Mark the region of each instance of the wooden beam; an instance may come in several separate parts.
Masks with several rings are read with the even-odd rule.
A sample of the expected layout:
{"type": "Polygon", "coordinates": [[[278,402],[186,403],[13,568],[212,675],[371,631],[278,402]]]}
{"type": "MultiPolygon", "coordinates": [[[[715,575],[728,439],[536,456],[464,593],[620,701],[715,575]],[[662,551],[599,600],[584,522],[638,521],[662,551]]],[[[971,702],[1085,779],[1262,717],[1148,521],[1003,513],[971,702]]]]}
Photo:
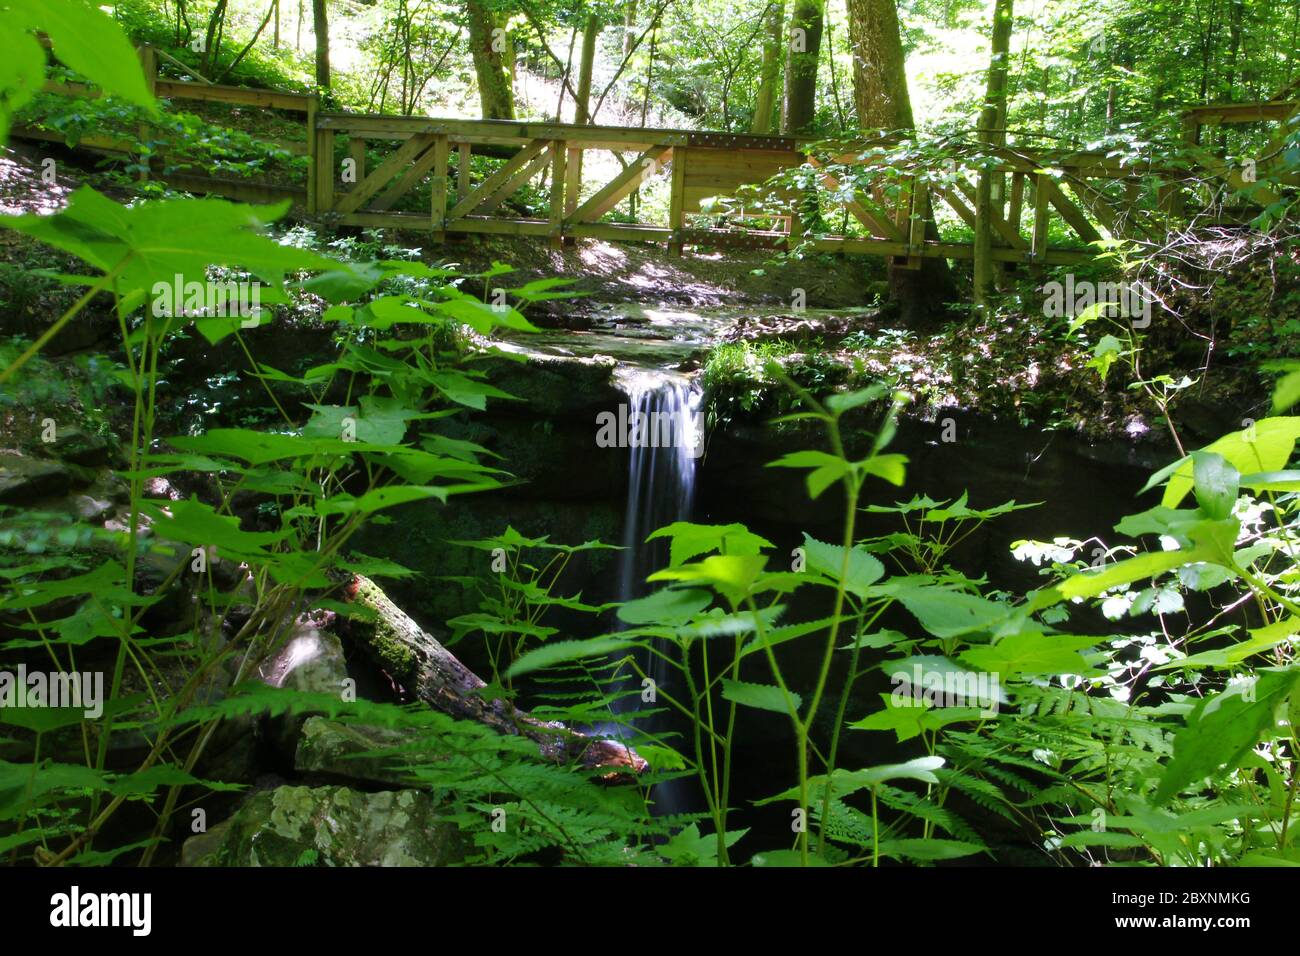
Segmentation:
{"type": "Polygon", "coordinates": [[[266,107],[304,113],[308,111],[312,99],[311,95],[252,89],[244,87],[158,79],[156,83],[156,96],[163,98],[177,98],[221,102],[233,104],[266,107]]]}
{"type": "MultiPolygon", "coordinates": [[[[846,209],[861,223],[866,226],[870,234],[896,240],[902,240],[902,233],[887,217],[883,211],[874,206],[859,190],[855,190],[853,198],[843,203],[846,209]]],[[[833,191],[840,191],[841,184],[838,178],[825,170],[821,163],[814,157],[809,156],[806,161],[816,169],[823,183],[833,191]]]]}
{"type": "Polygon", "coordinates": [[[975,229],[975,212],[949,187],[933,183],[932,190],[946,202],[966,225],[971,229],[975,229]]]}
{"type": "Polygon", "coordinates": [[[579,207],[565,217],[565,224],[594,221],[611,209],[626,196],[658,172],[659,166],[672,152],[671,148],[654,147],[644,152],[617,176],[579,207]]]}
{"type": "Polygon", "coordinates": [[[537,156],[549,144],[544,140],[535,140],[523,148],[500,168],[471,191],[470,195],[459,201],[448,214],[447,221],[453,221],[469,214],[489,198],[517,172],[537,156]]]}
{"type": "Polygon", "coordinates": [[[1045,191],[1050,201],[1062,218],[1085,242],[1090,243],[1100,240],[1101,236],[1078,207],[1069,200],[1051,177],[1043,176],[1039,182],[1039,188],[1045,191]]]}
{"type": "Polygon", "coordinates": [[[440,142],[446,143],[446,135],[434,138],[434,142],[417,157],[412,163],[377,200],[370,204],[370,208],[376,211],[385,211],[391,208],[399,198],[416,185],[435,164],[437,160],[437,147],[440,142]]]}
{"type": "Polygon", "coordinates": [[[476,210],[476,214],[485,215],[497,208],[541,171],[552,159],[553,144],[550,144],[531,162],[511,178],[491,197],[476,210]]]}
{"type": "Polygon", "coordinates": [[[405,167],[428,148],[434,140],[433,135],[424,135],[408,140],[385,159],[382,163],[338,203],[338,211],[344,213],[354,212],[388,183],[405,167]]]}

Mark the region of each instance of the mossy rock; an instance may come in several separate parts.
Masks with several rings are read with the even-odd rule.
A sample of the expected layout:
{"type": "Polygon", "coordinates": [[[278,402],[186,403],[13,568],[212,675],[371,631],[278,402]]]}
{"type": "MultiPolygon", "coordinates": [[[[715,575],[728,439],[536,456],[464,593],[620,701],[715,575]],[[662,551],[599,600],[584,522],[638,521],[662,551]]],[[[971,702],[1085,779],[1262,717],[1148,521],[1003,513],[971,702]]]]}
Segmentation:
{"type": "MultiPolygon", "coordinates": [[[[402,772],[399,758],[369,755],[375,751],[399,749],[408,751],[423,739],[422,731],[414,729],[397,729],[351,724],[317,716],[307,719],[298,740],[294,763],[295,769],[303,774],[322,774],[373,783],[402,786],[411,783],[410,775],[402,772]]],[[[427,761],[430,755],[426,752],[419,755],[427,761]]]]}
{"type": "Polygon", "coordinates": [[[457,863],[464,857],[458,828],[440,818],[435,800],[421,791],[402,790],[365,793],[343,787],[284,786],[254,794],[228,819],[208,833],[187,839],[182,854],[183,866],[248,866],[271,867],[314,866],[436,866],[457,863]]]}

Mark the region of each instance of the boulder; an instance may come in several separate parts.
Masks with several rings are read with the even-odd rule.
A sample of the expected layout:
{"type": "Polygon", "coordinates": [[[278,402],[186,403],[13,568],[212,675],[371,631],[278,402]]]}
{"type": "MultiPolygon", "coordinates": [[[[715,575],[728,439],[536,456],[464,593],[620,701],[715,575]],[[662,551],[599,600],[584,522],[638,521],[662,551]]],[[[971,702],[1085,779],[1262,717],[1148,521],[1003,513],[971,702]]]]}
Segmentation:
{"type": "Polygon", "coordinates": [[[65,494],[72,485],[73,477],[71,470],[61,462],[29,458],[12,452],[0,452],[0,504],[27,504],[43,498],[65,494]]]}
{"type": "Polygon", "coordinates": [[[440,818],[437,804],[431,796],[414,789],[365,793],[342,787],[283,786],[253,794],[228,820],[186,841],[182,851],[182,866],[436,866],[457,863],[464,857],[458,828],[440,818]]]}

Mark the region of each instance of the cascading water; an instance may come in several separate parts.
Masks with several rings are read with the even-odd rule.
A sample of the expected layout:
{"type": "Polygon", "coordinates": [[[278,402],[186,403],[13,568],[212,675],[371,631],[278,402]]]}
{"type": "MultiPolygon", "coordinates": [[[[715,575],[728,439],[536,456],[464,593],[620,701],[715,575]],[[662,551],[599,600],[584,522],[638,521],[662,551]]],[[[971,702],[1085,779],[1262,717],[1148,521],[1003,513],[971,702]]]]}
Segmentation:
{"type": "MultiPolygon", "coordinates": [[[[627,397],[626,407],[619,412],[619,430],[629,450],[628,492],[619,565],[619,601],[628,601],[646,595],[653,588],[645,582],[649,574],[668,565],[667,539],[646,542],[647,537],[660,527],[691,517],[694,504],[697,460],[704,449],[700,389],[681,374],[628,370],[617,378],[627,397]]],[[[652,655],[639,663],[657,688],[670,689],[670,672],[665,661],[658,655],[652,655]]],[[[660,784],[656,789],[655,803],[659,812],[676,812],[675,788],[660,784]]],[[[614,711],[629,720],[633,709],[642,706],[639,694],[625,693],[614,702],[614,711]]],[[[653,720],[636,722],[639,729],[651,733],[661,730],[653,720]]]]}

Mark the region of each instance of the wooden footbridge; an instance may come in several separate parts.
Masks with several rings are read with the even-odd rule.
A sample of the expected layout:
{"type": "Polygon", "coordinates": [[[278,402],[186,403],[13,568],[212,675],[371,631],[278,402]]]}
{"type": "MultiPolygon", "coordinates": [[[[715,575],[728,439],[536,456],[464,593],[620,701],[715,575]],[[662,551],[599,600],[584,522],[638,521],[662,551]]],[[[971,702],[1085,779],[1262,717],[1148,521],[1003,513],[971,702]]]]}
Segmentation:
{"type": "MultiPolygon", "coordinates": [[[[437,240],[456,233],[530,236],[562,243],[577,238],[661,242],[678,254],[684,246],[782,248],[806,244],[819,251],[886,256],[899,266],[916,268],[926,256],[968,260],[974,256],[976,177],[981,168],[991,171],[995,185],[989,217],[994,262],[1065,265],[1095,255],[1101,238],[1160,236],[1198,191],[1226,184],[1264,206],[1277,199],[1276,187],[1262,184],[1299,118],[1300,100],[1281,97],[1265,103],[1208,105],[1183,112],[1186,161],[1179,164],[1117,158],[1094,152],[1054,153],[959,143],[944,144],[942,160],[901,157],[897,138],[826,145],[792,138],[678,130],[377,115],[322,110],[316,96],[164,78],[158,71],[160,52],[145,46],[140,56],[158,98],[228,104],[235,111],[289,123],[300,135],[264,141],[267,149],[284,158],[252,178],[221,178],[176,156],[164,137],[144,154],[144,167],[176,188],[253,202],[292,200],[310,214],[351,225],[427,231],[437,240]],[[1195,145],[1201,125],[1271,121],[1281,125],[1257,168],[1237,169],[1195,145]],[[635,193],[649,191],[654,180],[668,200],[657,204],[659,221],[642,221],[618,213],[619,204],[635,193]],[[594,152],[613,152],[618,169],[593,181],[594,152]],[[793,171],[796,176],[765,187],[772,176],[793,171]],[[955,236],[945,240],[934,222],[955,236]]],[[[137,155],[154,134],[145,132],[137,140],[98,133],[81,137],[81,147],[137,155]]],[[[63,134],[16,124],[14,137],[62,141],[63,134]]],[[[94,96],[94,91],[76,84],[50,83],[46,92],[94,96]]]]}

